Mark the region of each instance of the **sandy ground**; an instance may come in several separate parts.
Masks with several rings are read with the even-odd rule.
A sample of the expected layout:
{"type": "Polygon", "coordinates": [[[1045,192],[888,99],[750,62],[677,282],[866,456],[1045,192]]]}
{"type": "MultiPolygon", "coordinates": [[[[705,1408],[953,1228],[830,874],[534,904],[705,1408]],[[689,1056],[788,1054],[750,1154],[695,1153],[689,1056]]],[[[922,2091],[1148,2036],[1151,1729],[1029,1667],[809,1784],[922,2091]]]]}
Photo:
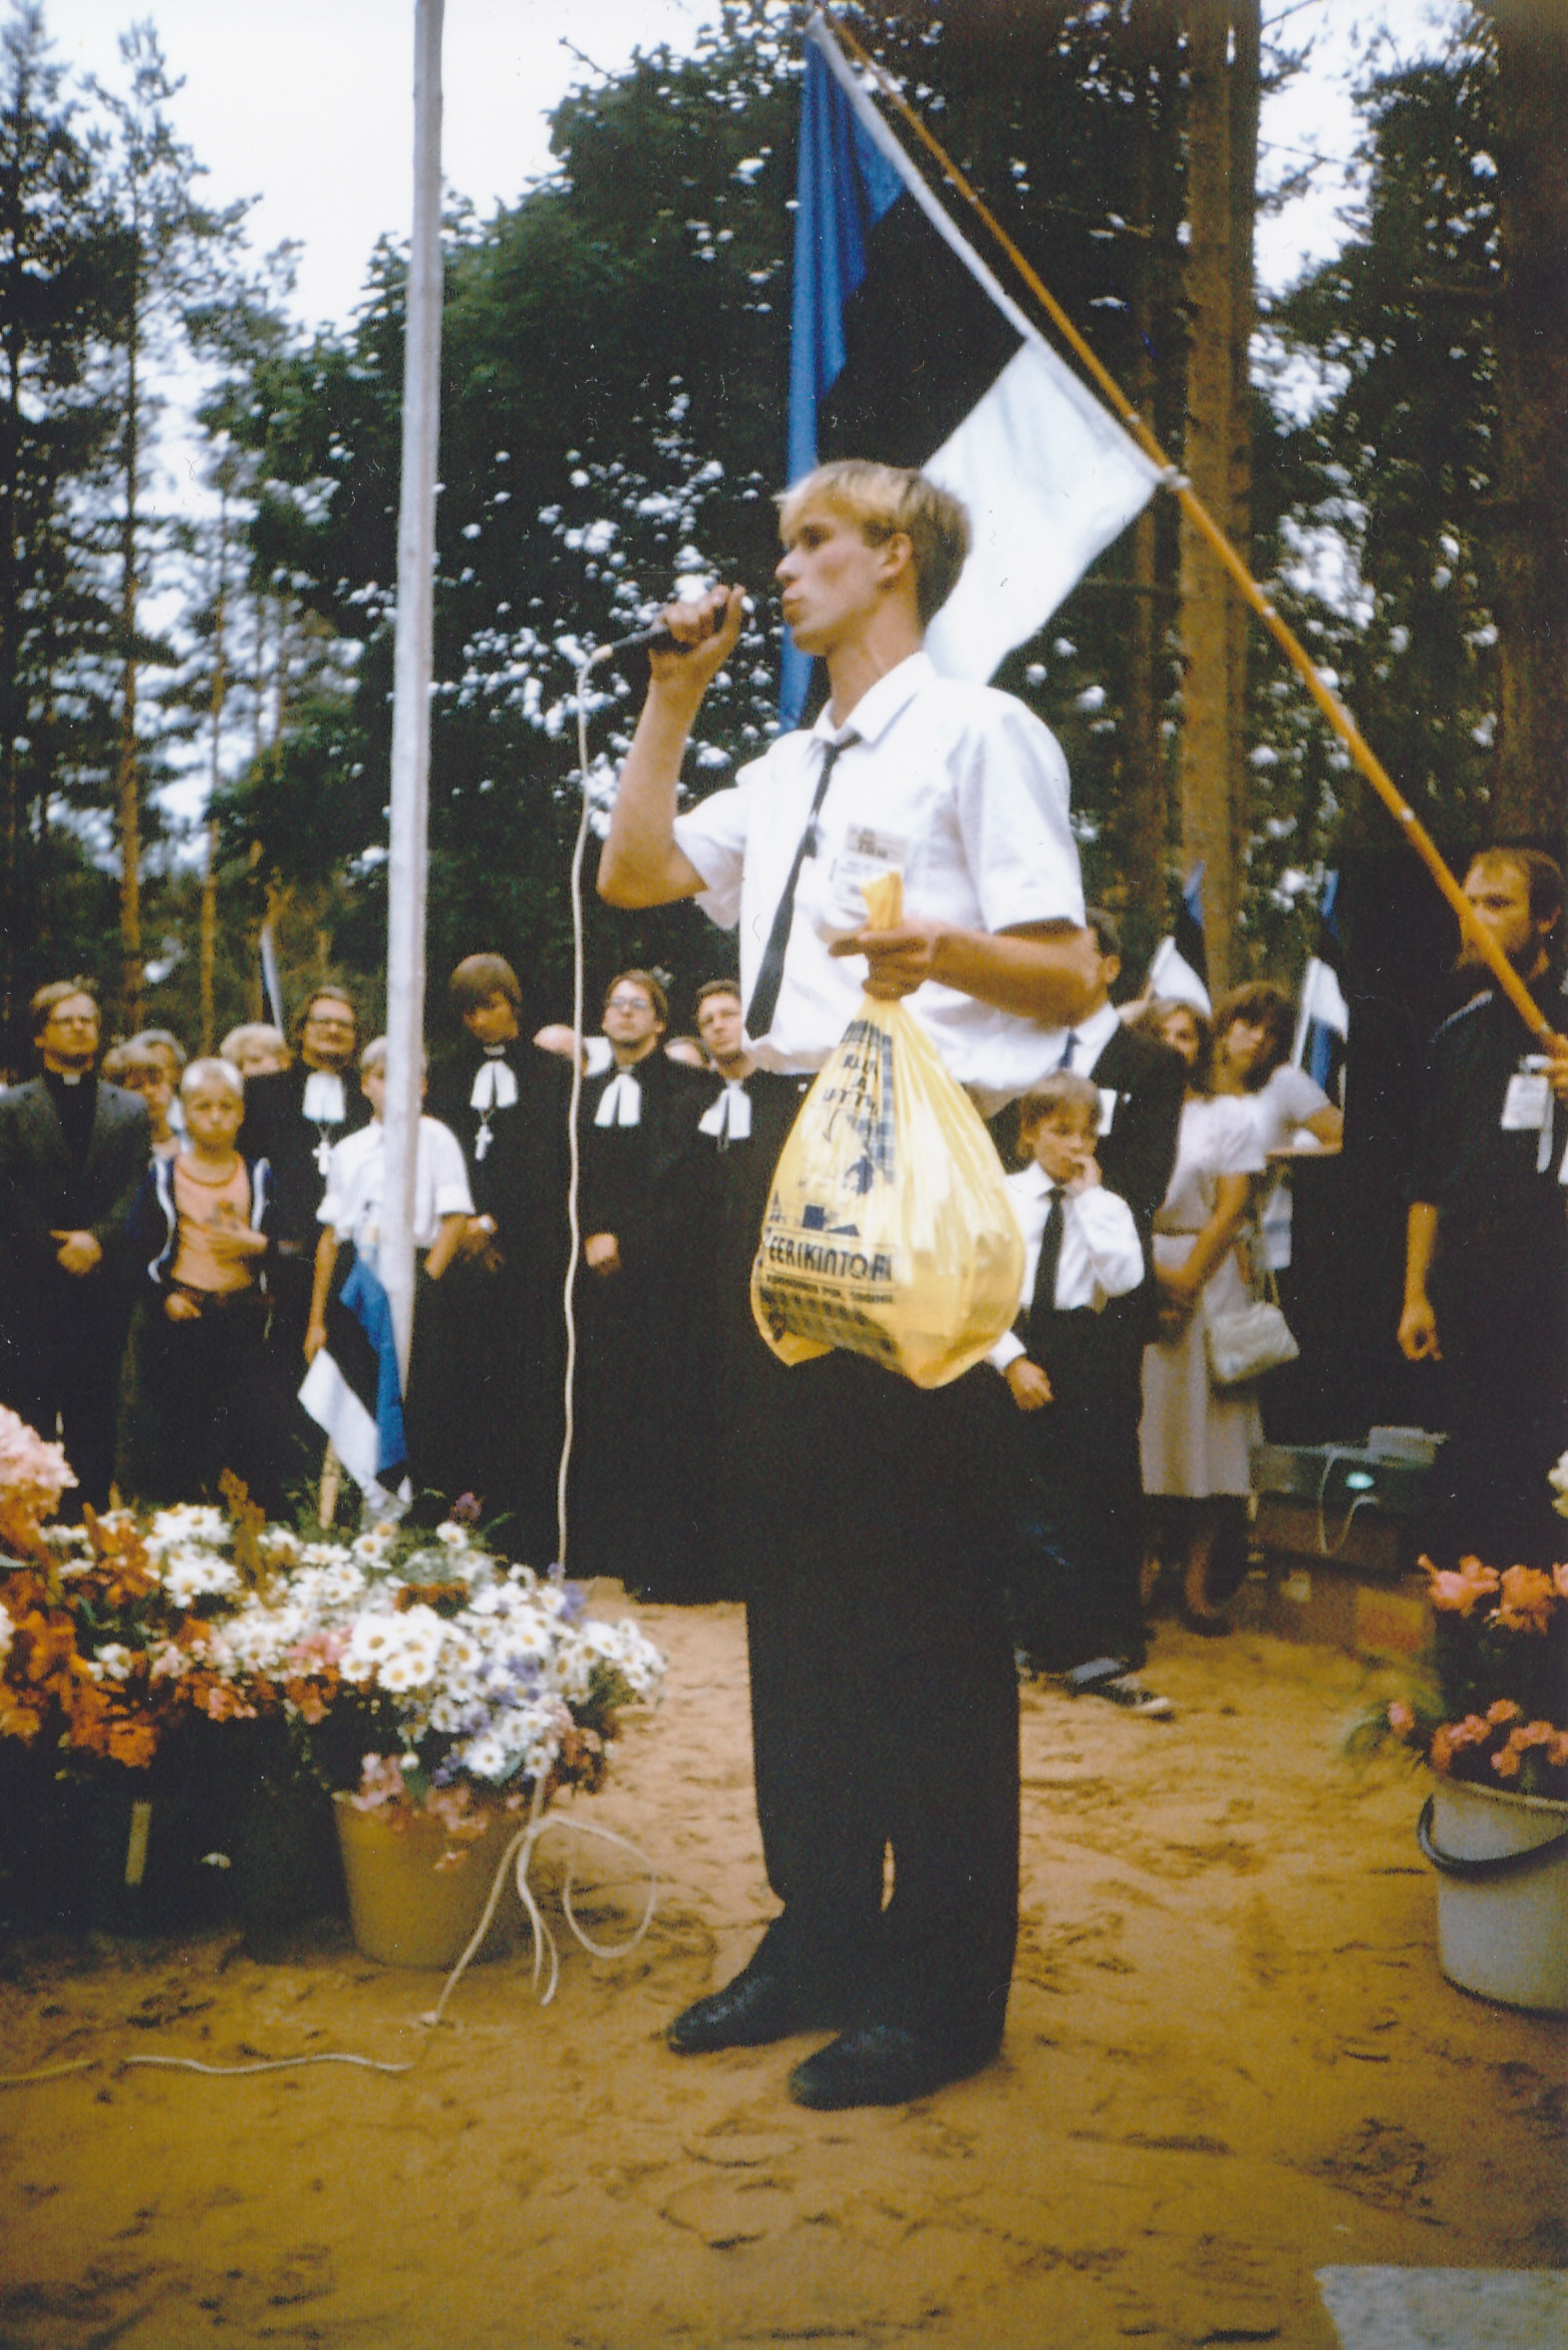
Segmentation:
{"type": "Polygon", "coordinates": [[[630,1724],[592,1817],[635,1838],[655,1859],[663,1888],[656,1925],[636,1956],[617,1965],[570,1948],[554,2006],[535,2007],[520,1959],[472,1969],[435,2041],[415,2024],[440,1979],[371,1965],[329,1924],[262,1964],[231,1934],[181,1942],[30,1945],[13,1951],[0,1979],[0,2071],[95,2056],[93,2072],[0,2093],[0,2342],[6,2350],[181,2350],[185,2344],[400,2345],[426,2350],[784,2343],[958,2346],[1270,2343],[1326,2350],[1336,2341],[1313,2280],[1328,2263],[1526,2267],[1567,2264],[1564,2033],[1449,1988],[1435,1964],[1432,1884],[1412,1846],[1420,1784],[1390,1760],[1356,1776],[1337,1752],[1343,1726],[1378,1681],[1349,1657],[1245,1634],[1214,1644],[1162,1630],[1153,1675],[1181,1709],[1167,1726],[1040,1689],[1024,1703],[1024,1929],[1003,2059],[985,2075],[904,2110],[812,2116],[786,2101],[784,2076],[808,2044],[679,2061],[662,2044],[664,2021],[742,1962],[770,1908],[751,1808],[743,1625],[738,1609],[640,1610],[673,1668],[663,1708],[630,1724]],[[330,2066],[235,2081],[118,2068],[125,2055],[158,2050],[222,2063],[336,2047],[396,2059],[429,2044],[420,2067],[397,2079],[330,2066]]]}

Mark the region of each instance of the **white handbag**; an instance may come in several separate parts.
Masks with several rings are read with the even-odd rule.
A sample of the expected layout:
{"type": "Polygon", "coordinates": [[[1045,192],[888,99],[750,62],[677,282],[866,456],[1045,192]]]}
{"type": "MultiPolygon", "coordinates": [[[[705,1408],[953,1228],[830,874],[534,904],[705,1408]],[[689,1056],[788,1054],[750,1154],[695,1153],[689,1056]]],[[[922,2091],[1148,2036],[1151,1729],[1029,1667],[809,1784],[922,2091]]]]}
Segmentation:
{"type": "Polygon", "coordinates": [[[1264,1276],[1263,1294],[1254,1293],[1246,1304],[1229,1309],[1212,1307],[1205,1293],[1204,1310],[1205,1355],[1211,1384],[1220,1390],[1240,1385],[1299,1358],[1300,1349],[1279,1303],[1277,1284],[1272,1269],[1264,1276]]]}

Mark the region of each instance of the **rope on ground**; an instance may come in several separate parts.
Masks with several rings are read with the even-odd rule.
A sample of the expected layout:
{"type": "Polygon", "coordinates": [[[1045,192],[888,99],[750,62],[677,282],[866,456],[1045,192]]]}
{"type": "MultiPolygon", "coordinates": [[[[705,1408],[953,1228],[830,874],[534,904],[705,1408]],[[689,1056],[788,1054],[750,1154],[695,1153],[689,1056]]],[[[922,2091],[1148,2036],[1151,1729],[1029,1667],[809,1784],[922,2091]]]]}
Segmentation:
{"type": "MultiPolygon", "coordinates": [[[[650,1859],[629,1840],[593,1824],[543,1811],[542,1788],[536,1789],[529,1820],[512,1836],[498,1861],[477,1926],[447,1978],[437,2005],[414,2020],[430,2034],[411,2060],[377,2060],[356,2052],[318,2052],[236,2065],[216,2065],[188,2057],[147,2053],[122,2057],[118,2069],[151,2068],[187,2072],[210,2078],[235,2079],[335,2063],[387,2075],[404,2075],[416,2069],[427,2054],[455,1990],[488,1933],[510,1867],[529,1926],[532,1946],[531,1985],[541,2007],[552,2001],[560,1978],[559,1944],[540,1908],[529,1879],[533,1855],[542,1836],[553,1829],[567,1838],[566,1871],[562,1886],[562,1910],[573,1936],[590,1955],[605,1958],[626,1957],[641,1944],[651,1925],[657,1902],[657,1876],[650,1859]],[[591,1936],[573,1909],[572,1897],[577,1881],[575,1841],[587,1837],[630,1855],[647,1877],[642,1915],[628,1938],[605,1944],[591,1936]]],[[[44,2082],[96,2069],[102,2060],[90,2057],[14,2075],[0,2075],[0,2088],[44,2082]]]]}

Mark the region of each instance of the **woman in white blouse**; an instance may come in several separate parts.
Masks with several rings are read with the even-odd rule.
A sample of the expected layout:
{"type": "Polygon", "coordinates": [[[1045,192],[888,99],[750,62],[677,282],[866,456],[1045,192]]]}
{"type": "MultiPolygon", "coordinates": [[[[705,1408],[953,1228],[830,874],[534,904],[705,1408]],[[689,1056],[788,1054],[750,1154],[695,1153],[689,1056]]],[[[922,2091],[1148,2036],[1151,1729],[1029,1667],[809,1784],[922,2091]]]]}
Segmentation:
{"type": "Polygon", "coordinates": [[[1247,1100],[1253,1112],[1263,1150],[1270,1159],[1292,1156],[1303,1150],[1338,1150],[1343,1138],[1343,1115],[1316,1081],[1288,1060],[1294,1025],[1293,1007],[1286,991],[1270,981],[1255,981],[1230,990],[1214,1008],[1215,1091],[1247,1100]],[[1311,1144],[1297,1142],[1298,1136],[1311,1136],[1311,1144]]]}
{"type": "Polygon", "coordinates": [[[1179,1613],[1189,1628],[1211,1635],[1230,1628],[1209,1595],[1210,1565],[1226,1519],[1242,1511],[1250,1491],[1249,1449],[1262,1438],[1256,1400],[1247,1390],[1217,1391],[1208,1379],[1203,1306],[1240,1307],[1247,1295],[1235,1244],[1248,1209],[1253,1178],[1266,1165],[1253,1116],[1242,1101],[1213,1093],[1213,1033],[1209,1022],[1187,1004],[1154,1001],[1137,1016],[1136,1026],[1173,1047],[1188,1065],[1188,1082],[1178,1133],[1177,1158],[1166,1196],[1154,1219],[1154,1270],[1159,1292],[1159,1338],[1144,1349],[1141,1448],[1144,1495],[1173,1503],[1172,1518],[1183,1527],[1179,1613]]]}

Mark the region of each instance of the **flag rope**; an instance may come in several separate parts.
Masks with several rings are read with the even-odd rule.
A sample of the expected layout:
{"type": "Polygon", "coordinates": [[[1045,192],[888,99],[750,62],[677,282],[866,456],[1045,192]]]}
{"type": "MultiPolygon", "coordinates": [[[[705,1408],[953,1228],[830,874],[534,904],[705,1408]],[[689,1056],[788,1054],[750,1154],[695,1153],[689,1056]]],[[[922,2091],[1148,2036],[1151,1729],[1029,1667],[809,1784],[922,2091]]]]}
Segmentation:
{"type": "Polygon", "coordinates": [[[898,85],[843,21],[824,10],[823,19],[939,166],[943,173],[972,208],[1146,457],[1159,468],[1161,480],[1304,682],[1312,698],[1423,862],[1458,919],[1461,931],[1534,1036],[1550,1041],[1555,1033],[1516,972],[1477,919],[1433,839],[1362,734],[1349,710],[1323,679],[1310,654],[1253,577],[1247,564],[1024,254],[967,177],[904,97],[898,85]]]}

